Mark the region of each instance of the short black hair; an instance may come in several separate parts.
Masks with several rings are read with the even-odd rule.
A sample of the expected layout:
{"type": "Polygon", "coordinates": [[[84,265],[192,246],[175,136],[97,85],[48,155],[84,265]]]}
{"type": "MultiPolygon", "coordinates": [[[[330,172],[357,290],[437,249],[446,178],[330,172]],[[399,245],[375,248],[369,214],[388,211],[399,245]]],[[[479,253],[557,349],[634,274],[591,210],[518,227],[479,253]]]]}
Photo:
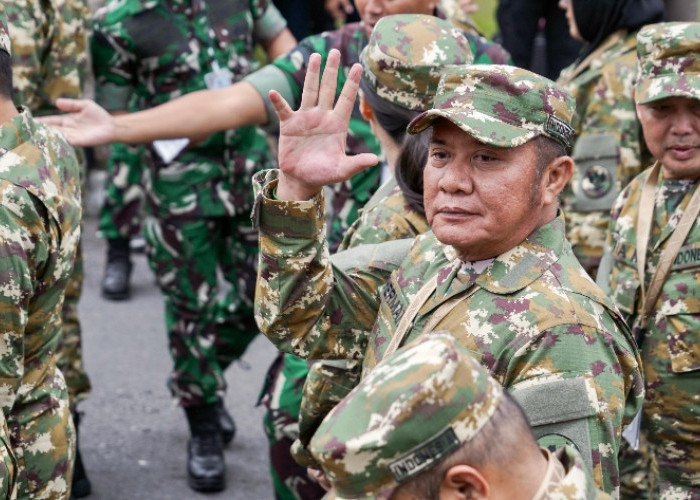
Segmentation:
{"type": "Polygon", "coordinates": [[[11,56],[4,50],[0,50],[0,97],[11,100],[13,96],[12,62],[11,56]]]}

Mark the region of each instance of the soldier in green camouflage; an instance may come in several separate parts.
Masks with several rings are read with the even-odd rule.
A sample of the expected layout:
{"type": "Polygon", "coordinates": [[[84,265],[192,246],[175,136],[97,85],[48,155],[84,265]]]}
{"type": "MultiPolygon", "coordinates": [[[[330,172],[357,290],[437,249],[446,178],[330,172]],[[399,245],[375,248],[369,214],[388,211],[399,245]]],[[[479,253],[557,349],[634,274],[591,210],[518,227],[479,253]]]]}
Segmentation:
{"type": "MultiPolygon", "coordinates": [[[[341,266],[347,271],[347,265],[355,266],[362,262],[358,251],[347,253],[341,251],[366,245],[416,237],[429,229],[422,204],[422,173],[427,157],[427,145],[421,136],[407,136],[405,131],[412,118],[431,106],[441,74],[447,67],[472,63],[472,56],[468,42],[464,35],[449,22],[434,17],[407,14],[384,17],[376,24],[367,46],[359,57],[364,71],[360,87],[360,108],[380,142],[392,175],[363,208],[360,218],[351,226],[334,258],[335,265],[341,266]],[[412,178],[420,180],[416,186],[412,178]]],[[[300,440],[295,443],[294,452],[297,461],[312,466],[303,448],[324,415],[347,394],[359,379],[360,364],[355,362],[346,363],[336,360],[315,363],[304,386],[304,397],[299,415],[300,440]]],[[[375,286],[380,286],[387,278],[382,274],[375,286]]]]}
{"type": "Polygon", "coordinates": [[[609,226],[609,211],[620,190],[648,164],[650,156],[645,147],[632,96],[636,72],[636,35],[641,25],[661,21],[663,17],[663,0],[640,2],[631,0],[566,0],[559,3],[566,10],[572,37],[587,42],[576,62],[563,70],[557,81],[576,99],[575,138],[573,153],[576,169],[572,181],[562,196],[566,218],[567,236],[579,260],[591,276],[595,278],[609,226]]]}
{"type": "MultiPolygon", "coordinates": [[[[252,201],[249,184],[253,171],[275,165],[264,132],[257,127],[243,127],[208,136],[174,141],[156,141],[149,145],[144,178],[146,213],[143,226],[150,268],[154,271],[165,300],[166,324],[174,367],[168,383],[172,393],[186,412],[191,434],[188,449],[188,484],[197,491],[217,491],[225,488],[225,469],[222,446],[232,440],[235,429],[223,401],[226,385],[224,370],[242,355],[257,332],[253,317],[252,300],[257,258],[256,237],[246,216],[252,201]]],[[[216,91],[228,87],[255,69],[254,48],[260,42],[271,59],[288,51],[295,42],[278,10],[268,0],[252,0],[241,2],[192,0],[112,1],[96,12],[92,48],[97,98],[110,111],[151,108],[181,95],[207,89],[216,91]]]]}
{"type": "MultiPolygon", "coordinates": [[[[12,45],[14,101],[16,105],[25,107],[36,117],[56,112],[55,101],[60,96],[81,97],[88,70],[87,50],[89,9],[83,0],[12,0],[4,4],[8,19],[12,45]]],[[[91,389],[90,381],[84,366],[82,352],[82,335],[78,312],[78,303],[82,292],[83,276],[82,252],[79,244],[72,275],[66,290],[62,313],[63,333],[60,343],[58,363],[67,383],[70,399],[70,405],[77,431],[79,418],[78,404],[87,398],[91,389]]],[[[77,499],[90,493],[90,484],[83,467],[80,450],[77,449],[72,493],[77,499]]],[[[82,186],[84,182],[84,157],[81,150],[75,150],[81,165],[82,186]]]]}
{"type": "Polygon", "coordinates": [[[364,287],[362,274],[345,273],[331,265],[325,239],[322,186],[346,178],[377,161],[373,155],[344,156],[341,148],[362,68],[353,67],[335,108],[332,99],[340,55],[334,52],[329,58],[319,86],[320,57],[312,56],[300,110],[294,113],[279,94],[271,90],[270,98],[280,118],[279,179],[261,185],[252,216],[260,231],[261,258],[256,295],[256,317],[260,328],[280,349],[307,358],[348,358],[362,360],[364,375],[392,350],[432,329],[445,329],[467,346],[524,408],[541,445],[577,445],[599,488],[617,496],[618,478],[617,456],[623,427],[639,410],[643,397],[639,355],[628,329],[613,304],[582,269],[564,236],[563,219],[557,215],[559,194],[569,180],[574,167],[566,152],[572,137],[573,99],[553,82],[520,68],[496,65],[454,67],[445,70],[432,108],[412,121],[408,131],[416,134],[432,126],[428,163],[424,172],[425,210],[432,231],[416,238],[406,256],[381,289],[364,287]]]}
{"type": "Polygon", "coordinates": [[[700,491],[700,429],[698,422],[700,379],[700,259],[700,226],[698,222],[700,160],[700,23],[662,23],[647,26],[640,30],[637,43],[638,69],[635,99],[646,142],[657,163],[639,175],[623,190],[612,210],[611,234],[606,253],[612,258],[612,271],[609,277],[611,295],[636,335],[642,356],[646,386],[646,392],[641,421],[641,434],[648,441],[651,458],[651,499],[695,499],[700,491]]]}
{"type": "Polygon", "coordinates": [[[474,357],[447,332],[433,332],[402,348],[382,361],[325,419],[311,443],[311,451],[321,464],[333,489],[328,498],[392,500],[470,498],[500,498],[531,500],[558,499],[578,500],[607,499],[611,497],[596,490],[589,471],[575,448],[566,446],[555,453],[538,447],[523,411],[515,401],[474,357]]]}
{"type": "Polygon", "coordinates": [[[9,436],[0,436],[4,444],[9,443],[16,458],[16,475],[1,482],[3,488],[11,488],[15,480],[18,498],[38,498],[67,499],[70,493],[75,447],[75,434],[70,412],[68,392],[63,375],[56,365],[56,355],[61,339],[61,319],[63,299],[72,271],[80,234],[80,171],[74,151],[61,136],[33,119],[28,111],[16,108],[12,100],[12,72],[9,41],[4,6],[0,10],[0,118],[0,214],[2,230],[0,234],[0,274],[2,278],[0,297],[0,314],[2,318],[0,362],[0,408],[6,420],[9,436]]]}

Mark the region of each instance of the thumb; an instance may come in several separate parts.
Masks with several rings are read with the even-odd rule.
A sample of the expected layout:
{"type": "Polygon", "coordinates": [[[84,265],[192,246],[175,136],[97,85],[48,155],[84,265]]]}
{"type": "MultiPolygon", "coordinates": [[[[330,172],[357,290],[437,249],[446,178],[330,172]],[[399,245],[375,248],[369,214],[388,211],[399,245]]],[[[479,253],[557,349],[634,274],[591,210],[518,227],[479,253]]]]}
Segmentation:
{"type": "Polygon", "coordinates": [[[379,160],[377,155],[372,153],[363,153],[345,157],[341,165],[341,170],[345,173],[344,177],[348,178],[365,169],[378,164],[379,160]]]}

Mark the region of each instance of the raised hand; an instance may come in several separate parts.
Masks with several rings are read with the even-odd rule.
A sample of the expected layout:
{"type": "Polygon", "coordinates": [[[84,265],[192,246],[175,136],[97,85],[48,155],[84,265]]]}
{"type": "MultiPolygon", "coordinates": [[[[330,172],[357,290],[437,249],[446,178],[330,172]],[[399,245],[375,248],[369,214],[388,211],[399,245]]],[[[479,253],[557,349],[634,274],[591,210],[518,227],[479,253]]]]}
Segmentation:
{"type": "Polygon", "coordinates": [[[95,146],[114,142],[115,129],[112,117],[107,111],[91,100],[59,98],[56,102],[56,106],[69,114],[38,117],[40,121],[59,130],[73,146],[95,146]]]}
{"type": "Polygon", "coordinates": [[[347,132],[358,89],[361,73],[361,65],[355,64],[351,69],[337,102],[334,107],[340,53],[334,49],[330,51],[319,86],[319,79],[321,56],[313,53],[309,61],[299,111],[292,111],[287,102],[274,90],[268,95],[280,121],[279,156],[280,178],[277,190],[277,197],[283,200],[306,200],[316,195],[325,185],[343,181],[360,171],[379,162],[377,156],[370,153],[349,156],[345,154],[347,132]]]}

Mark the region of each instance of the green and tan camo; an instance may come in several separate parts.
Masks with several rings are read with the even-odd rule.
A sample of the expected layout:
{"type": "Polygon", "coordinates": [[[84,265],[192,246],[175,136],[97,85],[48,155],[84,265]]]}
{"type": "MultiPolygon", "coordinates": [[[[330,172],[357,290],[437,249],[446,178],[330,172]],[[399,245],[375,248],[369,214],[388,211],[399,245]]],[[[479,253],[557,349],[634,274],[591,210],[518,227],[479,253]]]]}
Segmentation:
{"type": "Polygon", "coordinates": [[[468,41],[464,34],[450,22],[433,16],[413,14],[388,16],[379,20],[375,26],[368,44],[360,55],[360,61],[363,67],[363,76],[369,87],[379,98],[409,110],[424,111],[431,108],[440,77],[447,67],[471,64],[473,57],[468,41]]]}
{"type": "MultiPolygon", "coordinates": [[[[455,268],[455,249],[441,244],[430,231],[416,238],[409,253],[380,290],[376,285],[387,270],[342,271],[332,266],[325,238],[323,196],[300,202],[281,202],[270,197],[277,181],[262,186],[256,186],[260,193],[256,217],[259,222],[261,258],[256,293],[256,319],[261,329],[279,349],[307,359],[363,359],[365,374],[380,361],[402,314],[423,284],[438,275],[438,287],[409,328],[407,341],[420,336],[433,311],[455,297],[454,306],[434,328],[447,330],[474,353],[504,387],[509,388],[523,405],[531,421],[543,421],[527,400],[566,386],[578,393],[576,426],[585,437],[582,452],[594,472],[597,486],[615,496],[618,482],[617,456],[622,428],[641,406],[643,387],[637,350],[628,330],[616,309],[580,266],[564,237],[564,224],[560,217],[540,228],[519,245],[495,259],[479,277],[455,268]],[[478,287],[470,297],[465,296],[473,283],[478,287]]],[[[558,446],[570,443],[567,439],[554,437],[546,443],[558,446]]],[[[546,418],[571,420],[561,412],[546,418]]]]}
{"type": "MultiPolygon", "coordinates": [[[[648,442],[652,460],[651,477],[651,498],[666,500],[695,499],[700,491],[700,401],[698,397],[700,385],[700,225],[696,220],[672,265],[653,312],[644,324],[640,324],[640,279],[638,275],[636,253],[637,219],[642,187],[650,174],[650,168],[633,180],[621,194],[612,211],[611,239],[608,245],[614,260],[610,281],[612,297],[628,322],[638,333],[646,386],[646,395],[643,408],[642,431],[648,442]]],[[[654,216],[646,259],[645,280],[648,287],[660,257],[698,185],[698,180],[672,180],[660,178],[656,193],[654,216]]]]}
{"type": "Polygon", "coordinates": [[[420,339],[393,354],[376,367],[323,421],[310,444],[310,451],[322,466],[334,488],[335,497],[344,499],[367,498],[388,499],[401,482],[407,481],[429,468],[463,444],[474,438],[495,412],[504,396],[503,389],[471,355],[469,351],[448,334],[437,333],[420,339]]]}
{"type": "Polygon", "coordinates": [[[80,233],[80,173],[74,151],[61,136],[32,119],[28,112],[23,112],[0,127],[0,228],[0,274],[3,278],[0,290],[0,315],[3,319],[0,341],[0,408],[6,416],[12,447],[17,459],[18,498],[67,498],[70,490],[75,440],[65,379],[54,362],[62,331],[61,313],[65,290],[72,272],[80,233]]]}
{"type": "Polygon", "coordinates": [[[689,23],[675,22],[654,24],[643,27],[639,32],[637,39],[638,69],[635,99],[640,105],[669,97],[686,97],[700,100],[700,22],[689,23]]]}
{"type": "Polygon", "coordinates": [[[82,85],[88,73],[87,47],[90,12],[86,2],[82,0],[13,0],[2,3],[8,18],[12,42],[13,84],[15,91],[15,102],[29,108],[34,116],[56,113],[55,100],[59,97],[82,97],[82,85]]]}
{"type": "MultiPolygon", "coordinates": [[[[369,41],[362,23],[348,23],[338,29],[310,36],[302,40],[291,52],[245,78],[247,82],[254,86],[267,103],[267,118],[271,129],[277,129],[277,117],[267,98],[269,89],[278,90],[293,109],[299,109],[305,75],[311,54],[318,53],[322,56],[321,71],[325,66],[326,60],[331,49],[339,49],[341,56],[337,85],[338,96],[352,65],[360,61],[360,54],[369,41]]],[[[359,215],[359,211],[380,185],[380,165],[363,171],[344,182],[329,186],[325,192],[331,223],[328,229],[328,238],[333,252],[337,249],[346,231],[359,215]]],[[[367,152],[380,153],[379,144],[373,135],[369,123],[364,120],[356,103],[352,113],[346,145],[347,154],[355,154],[367,152]]],[[[474,64],[506,64],[510,62],[510,56],[501,46],[473,33],[465,32],[474,58],[474,64]]]]}
{"type": "Polygon", "coordinates": [[[620,30],[601,43],[602,48],[584,68],[575,64],[564,69],[557,82],[575,98],[576,112],[572,125],[575,131],[573,156],[576,166],[572,180],[561,196],[566,218],[566,233],[576,255],[586,271],[594,277],[602,256],[610,221],[609,212],[616,197],[622,189],[652,161],[644,143],[641,127],[636,114],[633,92],[636,79],[636,31],[620,30]]]}
{"type": "Polygon", "coordinates": [[[521,68],[503,65],[473,65],[463,67],[447,68],[441,80],[432,108],[416,118],[409,127],[409,133],[418,133],[426,129],[438,118],[446,118],[478,140],[499,147],[513,147],[521,145],[537,136],[546,136],[569,148],[572,144],[573,129],[571,125],[576,103],[567,92],[550,80],[521,68]]]}

